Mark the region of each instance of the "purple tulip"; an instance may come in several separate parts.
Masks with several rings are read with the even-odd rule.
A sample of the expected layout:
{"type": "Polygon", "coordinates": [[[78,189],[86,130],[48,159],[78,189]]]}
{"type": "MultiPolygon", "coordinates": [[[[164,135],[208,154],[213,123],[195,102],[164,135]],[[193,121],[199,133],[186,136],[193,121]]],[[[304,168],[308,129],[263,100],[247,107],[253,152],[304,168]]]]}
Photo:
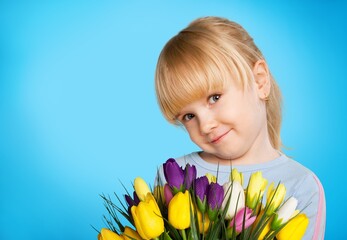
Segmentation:
{"type": "Polygon", "coordinates": [[[199,209],[202,213],[204,213],[206,209],[206,198],[209,184],[208,179],[206,176],[204,176],[197,178],[195,181],[195,194],[197,197],[197,205],[199,209]]]}
{"type": "Polygon", "coordinates": [[[175,190],[181,190],[183,189],[184,179],[184,173],[183,169],[179,166],[175,160],[176,159],[170,158],[163,165],[163,167],[165,178],[168,184],[175,190]]]}
{"type": "Polygon", "coordinates": [[[217,216],[222,204],[224,196],[224,191],[222,186],[217,183],[213,183],[213,182],[209,185],[208,190],[207,196],[208,210],[208,214],[211,221],[214,221],[217,217],[217,216]]]}
{"type": "Polygon", "coordinates": [[[136,206],[140,203],[140,199],[139,198],[135,191],[133,193],[133,198],[135,202],[136,206]]]}
{"type": "Polygon", "coordinates": [[[187,190],[190,188],[193,182],[196,178],[197,172],[196,167],[194,165],[192,166],[189,164],[187,164],[185,168],[185,179],[184,183],[185,181],[185,186],[187,190]]]}
{"type": "Polygon", "coordinates": [[[132,198],[128,195],[127,194],[123,196],[125,196],[125,199],[128,205],[128,212],[131,216],[131,207],[133,206],[137,206],[140,202],[140,201],[135,191],[133,193],[133,198],[132,198]]]}
{"type": "Polygon", "coordinates": [[[206,176],[204,176],[197,178],[195,181],[195,193],[198,198],[202,201],[203,201],[207,194],[209,184],[208,179],[206,176]]]}
{"type": "Polygon", "coordinates": [[[229,226],[232,228],[233,228],[235,224],[235,229],[237,233],[240,233],[243,229],[243,220],[245,220],[244,229],[246,229],[251,225],[253,224],[256,219],[256,216],[252,216],[252,209],[245,207],[246,208],[242,208],[231,221],[229,226]]]}
{"type": "Polygon", "coordinates": [[[133,198],[132,198],[128,195],[126,193],[125,198],[125,199],[127,203],[130,208],[135,205],[136,206],[138,205],[140,201],[135,191],[133,193],[133,198]]]}
{"type": "Polygon", "coordinates": [[[224,195],[224,191],[222,186],[217,183],[213,183],[213,182],[209,185],[208,189],[207,198],[208,205],[210,209],[215,210],[216,208],[220,208],[223,201],[224,195]]]}
{"type": "Polygon", "coordinates": [[[126,193],[125,198],[125,199],[129,207],[131,207],[135,205],[135,203],[133,199],[128,195],[126,193]]]}

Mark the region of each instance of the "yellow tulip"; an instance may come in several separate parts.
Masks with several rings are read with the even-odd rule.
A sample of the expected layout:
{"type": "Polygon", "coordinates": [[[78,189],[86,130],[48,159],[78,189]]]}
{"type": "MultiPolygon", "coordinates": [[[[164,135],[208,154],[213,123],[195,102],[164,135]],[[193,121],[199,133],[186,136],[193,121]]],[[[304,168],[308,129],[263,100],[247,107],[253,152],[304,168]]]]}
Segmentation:
{"type": "Polygon", "coordinates": [[[261,233],[258,238],[258,240],[263,240],[267,233],[271,230],[270,225],[270,220],[264,227],[261,233]]]}
{"type": "Polygon", "coordinates": [[[169,222],[174,228],[182,230],[188,228],[190,225],[190,212],[193,211],[191,203],[189,191],[188,193],[187,189],[184,193],[180,192],[174,195],[169,204],[168,209],[168,218],[169,222]]]}
{"type": "Polygon", "coordinates": [[[218,182],[217,181],[217,180],[216,176],[212,175],[211,173],[207,173],[205,176],[208,178],[209,184],[213,182],[214,183],[218,182]]]}
{"type": "Polygon", "coordinates": [[[155,200],[155,199],[151,193],[147,193],[146,197],[136,206],[132,206],[131,209],[132,216],[134,220],[135,226],[138,233],[143,239],[150,239],[155,238],[161,235],[164,231],[164,222],[159,208],[155,200]]]}
{"type": "Polygon", "coordinates": [[[165,203],[164,192],[164,187],[159,185],[157,186],[155,186],[153,196],[154,194],[155,200],[156,198],[157,203],[161,203],[163,204],[165,203]]]}
{"type": "MultiPolygon", "coordinates": [[[[258,238],[258,240],[263,240],[266,234],[270,231],[271,231],[271,225],[272,219],[268,219],[268,222],[266,224],[263,228],[258,238]]],[[[254,223],[253,224],[253,228],[254,228],[259,225],[261,220],[262,220],[264,213],[264,209],[262,209],[258,215],[254,223]]],[[[264,219],[263,220],[264,222],[264,219]]]]}
{"type": "Polygon", "coordinates": [[[134,179],[134,185],[135,191],[139,199],[142,201],[144,200],[147,194],[151,192],[147,184],[142,178],[138,177],[134,179]]]}
{"type": "Polygon", "coordinates": [[[98,236],[98,240],[124,240],[124,238],[123,237],[108,229],[104,228],[102,228],[99,235],[98,236]]]}
{"type": "Polygon", "coordinates": [[[199,229],[199,231],[202,235],[203,231],[205,233],[208,231],[209,227],[210,221],[208,217],[208,215],[206,212],[204,215],[204,220],[202,217],[202,213],[198,210],[197,209],[197,214],[199,229]]]}
{"type": "Polygon", "coordinates": [[[238,181],[241,185],[242,187],[243,185],[243,174],[239,172],[238,171],[236,168],[234,168],[231,173],[230,176],[230,180],[233,181],[238,181]]]}
{"type": "Polygon", "coordinates": [[[277,233],[276,237],[278,240],[301,240],[304,235],[309,223],[309,220],[305,214],[299,214],[294,218],[287,223],[284,228],[282,228],[278,234],[277,233]]]}
{"type": "Polygon", "coordinates": [[[258,172],[253,173],[250,178],[249,183],[247,190],[247,201],[246,205],[250,208],[254,210],[255,208],[258,204],[264,193],[265,189],[267,185],[267,181],[266,179],[262,177],[262,172],[258,171],[258,172]]]}
{"type": "Polygon", "coordinates": [[[124,239],[125,240],[140,240],[142,239],[136,231],[128,227],[125,227],[125,229],[122,235],[124,239]]]}
{"type": "Polygon", "coordinates": [[[271,215],[274,211],[278,210],[277,209],[283,201],[286,194],[286,189],[284,185],[285,184],[279,184],[277,188],[274,188],[274,184],[272,183],[271,183],[268,189],[267,196],[267,204],[268,208],[266,212],[267,215],[271,215]]]}

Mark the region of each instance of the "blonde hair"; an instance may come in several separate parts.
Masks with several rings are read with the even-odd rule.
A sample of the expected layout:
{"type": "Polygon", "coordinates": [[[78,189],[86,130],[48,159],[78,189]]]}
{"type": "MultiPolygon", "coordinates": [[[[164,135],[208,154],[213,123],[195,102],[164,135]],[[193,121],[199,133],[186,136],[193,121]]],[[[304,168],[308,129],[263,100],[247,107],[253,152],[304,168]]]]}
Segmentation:
{"type": "MultiPolygon", "coordinates": [[[[262,54],[248,33],[238,24],[223,18],[215,17],[206,17],[197,19],[171,39],[167,43],[160,54],[157,65],[155,79],[155,84],[158,103],[164,116],[170,123],[179,124],[176,118],[181,109],[188,104],[205,96],[213,91],[220,91],[234,80],[236,84],[244,89],[254,84],[254,79],[252,70],[255,63],[259,60],[264,59],[262,54]]],[[[282,99],[280,91],[277,84],[270,73],[271,90],[266,102],[267,126],[271,144],[276,149],[280,149],[281,145],[280,132],[282,117],[281,105],[282,99]]]]}

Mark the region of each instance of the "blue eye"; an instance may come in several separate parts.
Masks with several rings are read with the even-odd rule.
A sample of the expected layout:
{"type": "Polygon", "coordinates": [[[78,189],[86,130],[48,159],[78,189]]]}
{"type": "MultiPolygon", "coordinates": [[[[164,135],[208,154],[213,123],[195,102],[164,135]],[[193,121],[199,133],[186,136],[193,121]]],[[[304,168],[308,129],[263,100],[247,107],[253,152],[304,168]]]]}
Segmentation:
{"type": "Polygon", "coordinates": [[[182,121],[188,121],[192,119],[193,117],[194,119],[194,114],[188,114],[184,115],[182,119],[184,120],[182,121]]]}
{"type": "Polygon", "coordinates": [[[216,94],[211,96],[210,96],[208,100],[209,103],[212,104],[216,103],[220,98],[221,95],[220,94],[216,94]]]}

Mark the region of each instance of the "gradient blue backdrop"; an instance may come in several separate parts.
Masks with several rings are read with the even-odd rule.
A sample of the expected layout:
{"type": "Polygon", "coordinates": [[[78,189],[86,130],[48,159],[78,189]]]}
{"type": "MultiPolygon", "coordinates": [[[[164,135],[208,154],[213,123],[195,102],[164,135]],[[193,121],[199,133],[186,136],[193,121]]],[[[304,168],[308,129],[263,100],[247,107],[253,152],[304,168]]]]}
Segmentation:
{"type": "Polygon", "coordinates": [[[96,233],[89,224],[99,228],[103,227],[102,216],[105,212],[99,194],[124,193],[119,180],[129,187],[133,178],[139,175],[152,184],[157,166],[168,158],[182,155],[197,150],[182,129],[171,126],[162,118],[156,103],[153,81],[155,67],[158,55],[166,41],[194,19],[201,16],[214,15],[223,16],[241,23],[251,34],[267,59],[268,63],[282,90],[284,97],[284,118],[282,135],[286,145],[292,149],[285,152],[314,171],[321,180],[325,188],[327,201],[327,224],[326,239],[337,239],[345,235],[343,218],[347,195],[345,189],[346,165],[345,161],[346,127],[346,39],[347,20],[345,3],[337,1],[322,1],[283,3],[276,1],[229,1],[127,1],[123,3],[112,1],[1,1],[0,6],[0,182],[0,239],[7,240],[22,239],[37,240],[96,239],[96,233]]]}

